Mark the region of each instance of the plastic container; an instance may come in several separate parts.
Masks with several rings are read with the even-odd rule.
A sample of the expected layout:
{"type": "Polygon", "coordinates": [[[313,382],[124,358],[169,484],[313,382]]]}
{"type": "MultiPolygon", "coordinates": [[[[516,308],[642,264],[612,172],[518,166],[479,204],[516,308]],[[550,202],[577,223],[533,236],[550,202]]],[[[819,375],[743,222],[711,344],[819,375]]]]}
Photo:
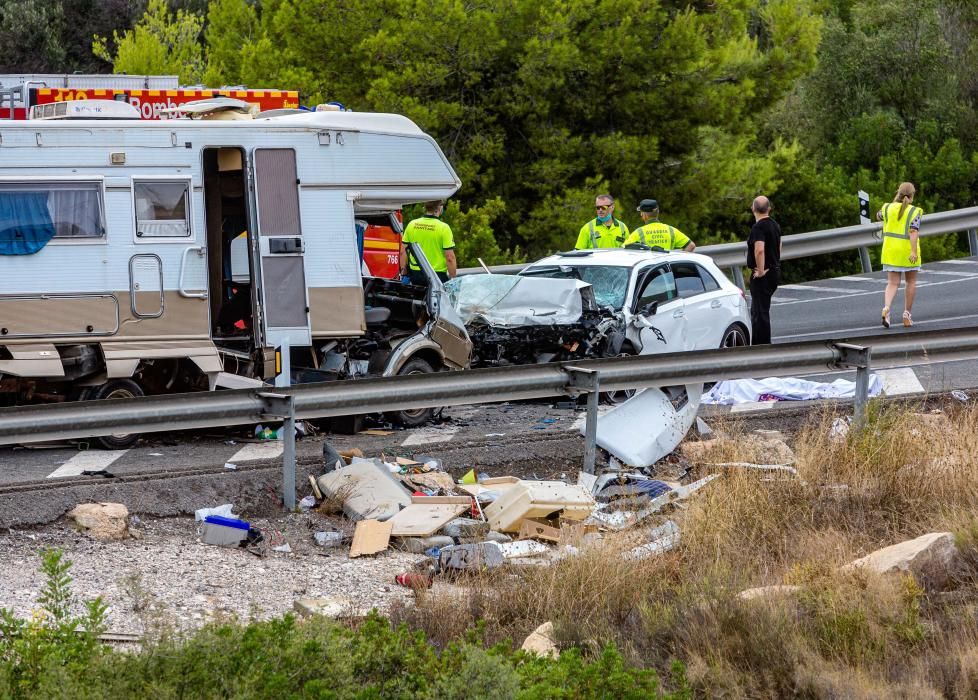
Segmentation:
{"type": "Polygon", "coordinates": [[[521,481],[506,490],[494,501],[483,509],[492,530],[503,532],[518,532],[522,521],[528,518],[546,518],[558,514],[563,520],[583,520],[590,515],[595,505],[593,497],[585,488],[558,481],[521,481]]]}

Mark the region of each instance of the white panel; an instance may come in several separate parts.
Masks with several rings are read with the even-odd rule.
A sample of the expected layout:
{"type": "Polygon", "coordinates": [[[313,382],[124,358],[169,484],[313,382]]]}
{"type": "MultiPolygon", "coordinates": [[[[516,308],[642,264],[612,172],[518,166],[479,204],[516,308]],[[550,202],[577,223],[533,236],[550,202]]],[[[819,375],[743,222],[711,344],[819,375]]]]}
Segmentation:
{"type": "Polygon", "coordinates": [[[319,190],[301,190],[300,195],[300,209],[302,214],[306,249],[305,260],[307,287],[360,286],[361,280],[354,220],[351,202],[347,201],[345,191],[319,190]]]}

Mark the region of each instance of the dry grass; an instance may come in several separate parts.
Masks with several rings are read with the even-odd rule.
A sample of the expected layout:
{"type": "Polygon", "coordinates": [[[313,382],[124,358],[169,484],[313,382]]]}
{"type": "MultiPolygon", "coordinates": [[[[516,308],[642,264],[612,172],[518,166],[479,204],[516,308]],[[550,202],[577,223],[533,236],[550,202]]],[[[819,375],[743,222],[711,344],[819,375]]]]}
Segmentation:
{"type": "MultiPolygon", "coordinates": [[[[543,567],[511,568],[460,581],[449,596],[434,590],[420,595],[416,606],[398,610],[395,617],[423,630],[444,644],[478,625],[487,641],[520,640],[542,622],[553,620],[561,644],[590,648],[614,641],[632,662],[665,671],[676,658],[687,664],[689,678],[698,694],[710,697],[978,697],[978,458],[978,409],[959,409],[930,417],[874,404],[866,429],[842,439],[830,439],[831,412],[815,418],[793,443],[798,478],[771,478],[769,474],[731,470],[671,516],[681,525],[682,543],[675,551],[644,561],[625,561],[619,554],[644,533],[618,535],[574,558],[543,567]],[[964,562],[950,592],[926,592],[912,579],[838,570],[841,565],[878,548],[928,532],[954,531],[964,562]],[[802,587],[797,594],[746,601],[736,597],[743,588],[788,583],[802,587]]],[[[744,440],[742,451],[731,442],[704,455],[702,461],[762,461],[755,440],[744,440]]]]}

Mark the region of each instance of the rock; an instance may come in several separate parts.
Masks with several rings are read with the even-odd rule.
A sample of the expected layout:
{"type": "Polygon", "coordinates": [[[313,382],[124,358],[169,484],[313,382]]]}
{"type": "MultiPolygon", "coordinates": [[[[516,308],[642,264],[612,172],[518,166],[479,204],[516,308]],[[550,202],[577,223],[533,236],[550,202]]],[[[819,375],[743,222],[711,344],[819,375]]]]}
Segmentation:
{"type": "Polygon", "coordinates": [[[793,594],[801,590],[801,587],[796,585],[771,585],[761,587],[751,588],[740,592],[737,596],[738,599],[747,600],[764,599],[789,595],[793,594]]]}
{"type": "Polygon", "coordinates": [[[337,596],[332,596],[324,598],[319,598],[303,596],[295,600],[293,607],[296,612],[305,617],[309,617],[313,615],[321,615],[332,618],[336,618],[349,612],[352,608],[352,604],[349,598],[337,596]]]}
{"type": "Polygon", "coordinates": [[[554,631],[554,627],[552,622],[546,622],[541,625],[528,636],[523,643],[521,649],[528,652],[541,656],[555,658],[559,656],[559,652],[553,639],[554,631]]]}
{"type": "Polygon", "coordinates": [[[844,571],[862,567],[884,574],[909,572],[924,586],[930,590],[940,590],[946,587],[959,562],[960,555],[954,541],[954,535],[949,532],[935,532],[881,549],[841,567],[844,571]]]}
{"type": "Polygon", "coordinates": [[[67,514],[90,536],[100,541],[125,539],[128,535],[128,510],[125,505],[118,503],[88,503],[78,505],[67,514]]]}

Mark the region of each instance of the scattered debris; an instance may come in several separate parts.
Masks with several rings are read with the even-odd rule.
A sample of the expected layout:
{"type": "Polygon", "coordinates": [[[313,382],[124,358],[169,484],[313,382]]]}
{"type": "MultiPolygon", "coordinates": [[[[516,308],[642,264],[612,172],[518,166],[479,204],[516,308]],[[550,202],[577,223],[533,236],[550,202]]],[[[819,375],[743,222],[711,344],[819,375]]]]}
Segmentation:
{"type": "Polygon", "coordinates": [[[303,512],[310,510],[315,507],[316,503],[316,498],[312,495],[307,495],[300,500],[298,504],[299,509],[303,512]]]}
{"type": "Polygon", "coordinates": [[[835,417],[832,422],[829,433],[829,439],[835,441],[845,439],[848,435],[850,431],[851,421],[851,417],[835,417]]]}
{"type": "Polygon", "coordinates": [[[201,542],[208,544],[220,546],[238,546],[247,538],[250,528],[250,524],[237,518],[214,515],[207,515],[204,520],[201,530],[201,542]]]}
{"type": "Polygon", "coordinates": [[[327,548],[331,548],[340,546],[346,538],[342,532],[334,531],[317,531],[312,534],[317,545],[327,548]]]}
{"type": "Polygon", "coordinates": [[[381,436],[383,437],[393,435],[394,431],[390,430],[372,429],[368,429],[361,431],[357,434],[372,436],[381,436]]]}
{"type": "Polygon", "coordinates": [[[377,520],[387,520],[395,516],[401,508],[411,504],[411,494],[381,461],[355,458],[350,465],[327,473],[319,477],[317,481],[320,490],[325,498],[338,498],[342,499],[344,513],[353,520],[363,520],[369,518],[377,520]]]}
{"type": "Polygon", "coordinates": [[[701,418],[697,416],[694,425],[698,436],[703,439],[708,439],[714,436],[714,432],[710,426],[701,418]]]}
{"type": "Polygon", "coordinates": [[[97,540],[114,540],[125,539],[128,535],[128,519],[129,515],[127,507],[120,503],[87,503],[78,505],[67,514],[90,536],[97,540]]]}
{"type": "Polygon", "coordinates": [[[533,540],[522,540],[508,543],[501,543],[498,545],[502,554],[505,559],[513,559],[525,557],[531,557],[548,553],[552,550],[549,546],[533,540]]]}
{"type": "Polygon", "coordinates": [[[198,523],[204,521],[207,516],[212,516],[234,517],[232,512],[234,507],[232,504],[225,504],[216,507],[199,509],[195,511],[195,519],[198,523]]]}
{"type": "Polygon", "coordinates": [[[535,539],[558,543],[561,539],[561,529],[540,521],[531,519],[522,520],[517,540],[535,539]]]}
{"type": "Polygon", "coordinates": [[[446,546],[440,549],[438,559],[439,570],[447,569],[476,571],[500,566],[504,559],[501,549],[502,545],[492,542],[483,542],[481,543],[446,546]]]}
{"type": "Polygon", "coordinates": [[[420,572],[405,572],[395,576],[395,582],[400,585],[417,590],[431,588],[433,581],[431,574],[420,572]]]}
{"type": "Polygon", "coordinates": [[[237,469],[237,465],[235,463],[227,462],[224,465],[224,469],[229,470],[235,470],[237,469]]]}
{"type": "Polygon", "coordinates": [[[400,549],[409,553],[422,554],[433,548],[437,549],[455,544],[454,540],[451,536],[443,535],[436,535],[428,537],[403,537],[398,539],[395,546],[400,549]]]}
{"type": "Polygon", "coordinates": [[[737,596],[738,599],[745,600],[766,599],[772,597],[791,595],[800,591],[803,587],[796,585],[771,585],[761,587],[751,588],[740,592],[737,596]]]}
{"type": "Polygon", "coordinates": [[[489,522],[491,529],[503,532],[518,532],[523,520],[529,518],[549,518],[559,514],[561,518],[568,520],[583,520],[589,516],[594,506],[594,498],[584,487],[557,481],[527,481],[521,480],[509,488],[485,508],[485,514],[489,522]]]}
{"type": "Polygon", "coordinates": [[[353,540],[349,554],[350,558],[379,553],[387,549],[391,535],[391,523],[377,520],[360,520],[357,524],[354,533],[353,540]]]}
{"type": "Polygon", "coordinates": [[[960,390],[954,390],[950,392],[952,397],[962,403],[967,403],[970,399],[969,395],[965,392],[960,390]]]}
{"type": "Polygon", "coordinates": [[[711,463],[707,466],[722,468],[737,468],[750,469],[762,471],[779,471],[789,473],[796,476],[799,472],[795,468],[787,465],[769,464],[758,464],[746,462],[725,462],[721,463],[711,463]]]}
{"type": "Polygon", "coordinates": [[[291,547],[288,542],[284,543],[284,544],[272,547],[273,551],[281,553],[292,553],[291,547]]]}
{"type": "Polygon", "coordinates": [[[424,537],[435,533],[447,523],[471,507],[471,501],[470,497],[439,496],[411,497],[411,503],[395,515],[388,521],[392,527],[391,535],[395,536],[416,537],[424,537]]]}
{"type": "Polygon", "coordinates": [[[590,516],[590,521],[613,530],[622,530],[634,526],[651,515],[660,511],[666,506],[687,498],[720,476],[719,474],[712,474],[688,485],[672,488],[667,492],[655,498],[645,507],[638,510],[604,512],[608,504],[600,504],[590,516]]]}
{"type": "Polygon", "coordinates": [[[87,476],[91,477],[93,476],[107,478],[115,478],[116,475],[104,469],[100,469],[98,470],[82,470],[80,474],[82,476],[87,476]]]}
{"type": "MultiPolygon", "coordinates": [[[[626,464],[636,467],[648,467],[676,449],[687,433],[695,420],[703,384],[690,384],[685,386],[665,387],[661,389],[651,388],[640,392],[597,419],[597,445],[626,464]],[[637,431],[635,426],[643,426],[643,430],[637,431]]],[[[586,426],[581,426],[581,434],[585,434],[586,426]]]]}
{"type": "Polygon", "coordinates": [[[680,537],[679,529],[674,521],[670,520],[661,526],[654,528],[650,533],[650,542],[631,549],[622,556],[627,559],[643,559],[669,551],[678,545],[680,537]]]}

